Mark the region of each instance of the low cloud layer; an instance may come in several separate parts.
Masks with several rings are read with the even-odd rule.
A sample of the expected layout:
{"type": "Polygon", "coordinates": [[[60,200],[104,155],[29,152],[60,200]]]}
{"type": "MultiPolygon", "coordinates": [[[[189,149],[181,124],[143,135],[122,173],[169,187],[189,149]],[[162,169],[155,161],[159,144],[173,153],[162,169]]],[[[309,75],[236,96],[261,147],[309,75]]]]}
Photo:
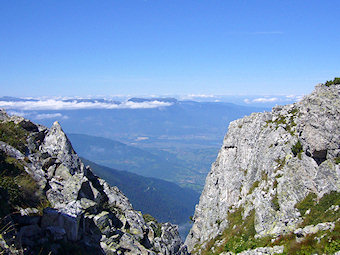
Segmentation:
{"type": "Polygon", "coordinates": [[[63,119],[65,120],[69,118],[67,115],[64,115],[60,113],[39,113],[35,111],[31,112],[26,112],[11,110],[9,110],[8,113],[10,115],[20,116],[22,117],[29,118],[37,120],[52,119],[59,120],[63,119]]]}
{"type": "Polygon", "coordinates": [[[275,97],[271,97],[273,98],[257,98],[252,101],[255,102],[262,102],[260,103],[264,102],[262,103],[273,102],[277,102],[279,99],[275,97]]]}
{"type": "Polygon", "coordinates": [[[261,97],[249,99],[249,98],[244,99],[244,102],[248,104],[255,103],[282,103],[298,101],[302,99],[302,96],[290,95],[286,96],[270,97],[261,97]]]}
{"type": "Polygon", "coordinates": [[[35,119],[41,120],[44,119],[68,119],[68,116],[63,115],[60,113],[48,113],[44,114],[39,114],[35,115],[35,119]]]}
{"type": "MultiPolygon", "coordinates": [[[[76,100],[72,101],[71,99],[70,101],[51,99],[46,100],[28,101],[0,101],[0,108],[25,111],[32,110],[68,110],[91,109],[140,109],[153,108],[164,107],[172,105],[172,103],[166,102],[154,101],[140,102],[133,102],[129,101],[120,103],[102,102],[96,101],[85,101],[87,102],[76,100]]],[[[41,116],[46,118],[47,116],[41,116]]]]}

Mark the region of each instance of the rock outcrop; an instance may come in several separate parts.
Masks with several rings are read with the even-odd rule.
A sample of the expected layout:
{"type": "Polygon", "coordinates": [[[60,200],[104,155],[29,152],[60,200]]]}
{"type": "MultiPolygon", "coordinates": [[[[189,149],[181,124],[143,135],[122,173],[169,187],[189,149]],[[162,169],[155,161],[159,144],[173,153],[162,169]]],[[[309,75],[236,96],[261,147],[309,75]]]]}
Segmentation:
{"type": "MultiPolygon", "coordinates": [[[[13,166],[24,171],[20,176],[26,175],[34,180],[36,190],[33,190],[33,196],[39,193],[39,200],[35,207],[22,206],[21,204],[15,204],[9,199],[10,206],[15,206],[16,211],[6,218],[4,226],[14,226],[0,233],[0,254],[57,254],[61,253],[70,254],[187,254],[186,248],[181,241],[176,226],[169,223],[161,224],[152,219],[147,222],[141,213],[133,209],[127,197],[122,194],[117,187],[111,187],[103,180],[94,175],[89,167],[84,166],[58,122],[54,123],[50,129],[33,123],[21,117],[9,116],[1,109],[0,114],[0,123],[3,130],[0,145],[1,158],[3,166],[13,166]],[[18,139],[22,139],[22,143],[18,143],[18,139]],[[24,138],[18,136],[24,134],[24,138]]],[[[2,173],[7,170],[1,168],[2,173]]],[[[0,191],[4,191],[0,184],[0,191]]],[[[8,193],[4,192],[4,197],[8,193]]]]}
{"type": "MultiPolygon", "coordinates": [[[[281,239],[299,243],[303,232],[309,238],[314,235],[310,242],[323,242],[323,238],[328,238],[335,248],[329,252],[333,252],[340,249],[340,245],[336,238],[327,236],[333,229],[323,229],[317,224],[324,221],[330,221],[327,226],[339,225],[340,153],[340,84],[328,86],[319,83],[313,93],[305,97],[301,101],[291,105],[274,107],[272,112],[256,113],[230,123],[228,130],[217,158],[206,179],[206,183],[193,217],[194,223],[185,243],[190,251],[194,253],[201,253],[208,250],[213,251],[231,251],[238,252],[248,249],[253,249],[257,246],[273,246],[277,244],[286,244],[281,239]],[[235,224],[237,214],[242,218],[239,224],[235,224]],[[264,245],[259,243],[266,238],[270,240],[264,245]],[[317,235],[318,231],[323,231],[324,237],[317,235]],[[309,229],[313,229],[317,232],[305,233],[309,229]],[[316,210],[324,212],[317,215],[316,210]],[[228,233],[238,234],[231,237],[228,233]]],[[[244,254],[258,254],[254,252],[244,254]]]]}

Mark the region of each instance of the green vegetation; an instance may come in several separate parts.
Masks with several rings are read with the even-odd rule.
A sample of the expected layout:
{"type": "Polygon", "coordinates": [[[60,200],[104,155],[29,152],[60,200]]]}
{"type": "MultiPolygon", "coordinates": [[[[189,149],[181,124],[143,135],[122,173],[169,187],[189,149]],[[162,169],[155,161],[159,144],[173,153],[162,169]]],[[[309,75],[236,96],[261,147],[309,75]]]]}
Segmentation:
{"type": "Polygon", "coordinates": [[[335,162],[336,164],[340,164],[340,156],[339,156],[335,158],[335,162]]]}
{"type": "Polygon", "coordinates": [[[296,237],[293,233],[281,236],[271,245],[284,245],[284,250],[283,254],[291,255],[296,254],[306,255],[309,254],[333,254],[340,250],[340,223],[338,220],[335,224],[335,230],[321,231],[315,234],[311,234],[304,237],[301,241],[297,241],[296,237]]]}
{"type": "Polygon", "coordinates": [[[253,248],[266,246],[270,244],[271,237],[267,237],[259,239],[255,239],[255,233],[256,235],[255,226],[255,212],[253,209],[245,219],[243,219],[242,216],[244,209],[239,207],[235,212],[228,212],[228,219],[229,223],[228,228],[224,230],[223,234],[210,241],[207,245],[206,249],[202,253],[202,255],[219,254],[224,251],[225,252],[230,251],[236,253],[238,253],[248,249],[253,249],[253,248]],[[212,252],[211,249],[216,241],[220,241],[218,240],[223,240],[223,244],[215,249],[215,252],[212,252]]]}
{"type": "MultiPolygon", "coordinates": [[[[318,202],[315,193],[308,194],[305,199],[296,204],[296,207],[300,212],[303,217],[303,221],[299,227],[304,227],[308,225],[315,225],[322,222],[335,222],[335,227],[333,230],[321,231],[315,234],[310,234],[299,240],[296,239],[296,235],[293,233],[282,235],[273,242],[271,236],[255,239],[255,210],[251,211],[249,215],[243,220],[242,215],[245,209],[239,208],[233,212],[228,214],[228,218],[229,223],[228,228],[224,230],[223,234],[208,242],[205,250],[203,250],[202,255],[217,255],[224,251],[230,251],[236,253],[249,249],[254,249],[258,247],[267,247],[279,245],[284,245],[284,254],[333,254],[340,250],[340,220],[340,210],[333,210],[336,205],[340,206],[340,192],[333,191],[328,194],[325,194],[318,202]],[[212,248],[216,242],[223,240],[222,245],[215,248],[213,253],[212,248]],[[306,213],[310,208],[310,211],[307,215],[306,213]]],[[[276,206],[277,195],[272,199],[273,207],[276,206]]]]}
{"type": "Polygon", "coordinates": [[[280,210],[280,206],[278,201],[278,197],[277,193],[276,193],[272,200],[272,206],[275,211],[276,211],[280,210]]]}
{"type": "Polygon", "coordinates": [[[293,110],[289,110],[289,114],[291,114],[295,116],[298,112],[298,109],[296,108],[291,109],[293,110]]]}
{"type": "Polygon", "coordinates": [[[153,222],[157,222],[157,221],[152,215],[148,214],[143,214],[143,218],[146,223],[153,221],[153,222]]]}
{"type": "Polygon", "coordinates": [[[39,189],[36,183],[31,176],[26,173],[23,166],[19,161],[14,158],[8,157],[4,152],[0,151],[0,193],[1,201],[7,201],[0,204],[0,218],[10,213],[15,211],[18,206],[24,208],[31,207],[40,208],[48,203],[45,197],[39,189]]]}
{"type": "Polygon", "coordinates": [[[327,81],[326,80],[325,85],[329,87],[329,86],[333,85],[340,84],[340,78],[339,77],[335,77],[334,80],[327,81]]]}
{"type": "Polygon", "coordinates": [[[294,121],[294,116],[296,116],[298,112],[298,108],[294,108],[287,113],[291,114],[291,115],[289,119],[287,119],[287,116],[279,115],[278,118],[273,121],[271,120],[266,121],[267,124],[265,125],[267,126],[272,123],[273,124],[275,125],[275,129],[277,129],[280,125],[284,127],[283,128],[293,136],[295,133],[292,128],[296,126],[296,124],[294,121]]]}
{"type": "Polygon", "coordinates": [[[14,123],[15,122],[1,122],[0,125],[0,140],[7,143],[22,152],[25,153],[26,149],[26,144],[27,144],[26,140],[28,135],[28,132],[23,128],[19,125],[14,123]]]}
{"type": "Polygon", "coordinates": [[[296,207],[304,218],[303,225],[315,225],[322,222],[326,222],[335,221],[340,218],[340,210],[335,211],[330,209],[332,205],[336,206],[336,205],[340,206],[340,192],[333,191],[328,194],[325,194],[318,202],[316,195],[313,193],[308,194],[305,199],[304,199],[296,205],[296,207]],[[305,212],[310,208],[310,213],[305,216],[305,212]]]}
{"type": "Polygon", "coordinates": [[[275,179],[273,183],[273,188],[276,189],[278,185],[278,183],[276,179],[275,179]]]}
{"type": "Polygon", "coordinates": [[[222,222],[222,220],[218,219],[216,221],[216,225],[217,223],[219,227],[222,222]]]}
{"type": "Polygon", "coordinates": [[[278,164],[278,167],[274,170],[278,171],[276,170],[282,170],[286,162],[286,159],[285,158],[281,159],[279,158],[274,161],[278,164]]]}
{"type": "Polygon", "coordinates": [[[249,190],[248,194],[251,194],[254,190],[254,189],[258,187],[259,183],[259,181],[255,181],[252,186],[249,190]]]}
{"type": "Polygon", "coordinates": [[[303,151],[303,148],[301,143],[300,140],[298,140],[295,145],[292,146],[291,150],[295,157],[298,156],[298,157],[301,161],[301,155],[303,151]]]}
{"type": "Polygon", "coordinates": [[[161,228],[162,228],[162,224],[157,222],[157,221],[154,217],[149,214],[143,214],[143,217],[146,223],[152,222],[155,224],[150,224],[154,232],[156,237],[160,237],[162,233],[161,228]]]}
{"type": "Polygon", "coordinates": [[[226,242],[224,246],[224,251],[229,251],[237,253],[241,252],[250,248],[256,247],[256,242],[254,238],[255,234],[256,234],[254,221],[255,217],[255,212],[253,209],[245,220],[242,219],[242,209],[238,209],[235,213],[231,213],[228,217],[229,221],[228,233],[224,232],[226,238],[226,242]]]}
{"type": "Polygon", "coordinates": [[[301,215],[301,216],[305,215],[305,212],[309,209],[311,208],[316,204],[317,198],[316,194],[312,193],[309,193],[305,198],[295,205],[295,206],[299,211],[301,215]]]}

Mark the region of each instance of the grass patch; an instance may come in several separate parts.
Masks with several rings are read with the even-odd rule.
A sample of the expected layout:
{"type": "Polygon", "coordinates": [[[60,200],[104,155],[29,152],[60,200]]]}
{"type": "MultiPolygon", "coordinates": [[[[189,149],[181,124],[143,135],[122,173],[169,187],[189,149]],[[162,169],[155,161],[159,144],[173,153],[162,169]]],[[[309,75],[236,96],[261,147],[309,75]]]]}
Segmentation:
{"type": "Polygon", "coordinates": [[[266,123],[265,127],[266,127],[270,124],[274,124],[276,131],[280,125],[288,132],[293,136],[295,133],[292,128],[296,126],[296,124],[294,121],[294,116],[298,113],[298,109],[296,108],[293,109],[288,112],[293,115],[288,120],[287,117],[283,115],[279,115],[278,118],[273,121],[271,120],[266,121],[266,123]]]}
{"type": "Polygon", "coordinates": [[[248,195],[252,193],[256,187],[257,188],[259,185],[259,181],[255,181],[252,186],[249,190],[248,195]]]}
{"type": "Polygon", "coordinates": [[[297,155],[300,160],[301,160],[301,155],[303,151],[303,147],[300,141],[301,140],[298,140],[295,145],[292,146],[291,150],[293,154],[296,158],[297,155]]]}
{"type": "Polygon", "coordinates": [[[14,123],[15,122],[1,122],[0,125],[0,140],[14,147],[23,153],[25,153],[27,144],[26,140],[28,136],[28,132],[23,128],[19,125],[14,123]]]}
{"type": "Polygon", "coordinates": [[[301,201],[295,205],[295,206],[300,212],[304,219],[302,226],[311,225],[315,225],[322,222],[329,222],[338,220],[340,217],[340,210],[335,211],[330,209],[332,205],[336,206],[336,205],[340,206],[340,193],[336,191],[331,191],[330,193],[326,194],[317,202],[317,197],[315,193],[310,193],[301,201]],[[310,213],[306,215],[305,214],[308,209],[310,209],[310,213]]]}
{"type": "Polygon", "coordinates": [[[334,159],[336,164],[340,164],[340,156],[339,156],[334,159]]]}
{"type": "MultiPolygon", "coordinates": [[[[337,205],[340,206],[340,193],[335,191],[331,191],[330,193],[324,195],[318,202],[314,201],[314,205],[310,207],[311,210],[309,214],[304,217],[303,225],[315,225],[322,222],[330,222],[338,220],[340,217],[340,210],[335,211],[329,208],[333,205],[337,205]]],[[[313,202],[312,200],[311,203],[313,202]]]]}
{"type": "Polygon", "coordinates": [[[143,217],[146,223],[152,222],[155,224],[150,224],[150,225],[153,230],[156,237],[160,237],[162,232],[161,230],[162,226],[162,224],[157,221],[154,217],[149,214],[143,214],[143,217]]]}
{"type": "Polygon", "coordinates": [[[304,216],[304,220],[300,227],[308,225],[315,225],[321,222],[335,222],[335,226],[334,230],[321,231],[315,234],[308,235],[298,242],[294,233],[282,235],[273,242],[271,242],[272,236],[255,239],[255,210],[251,211],[249,215],[244,219],[242,218],[243,208],[239,208],[234,212],[228,214],[228,218],[229,224],[222,234],[208,242],[205,250],[203,250],[202,255],[216,255],[227,251],[238,253],[248,249],[254,249],[258,247],[266,247],[280,245],[284,245],[284,254],[333,254],[340,250],[340,221],[336,221],[340,218],[340,210],[336,211],[331,209],[331,205],[340,205],[340,197],[339,192],[332,191],[328,194],[325,194],[318,202],[315,194],[311,193],[304,199],[295,206],[303,216],[309,208],[311,212],[304,216]],[[222,240],[222,245],[215,248],[213,253],[212,248],[216,242],[222,240]]]}
{"type": "Polygon", "coordinates": [[[277,193],[276,193],[272,200],[272,206],[275,211],[279,211],[280,209],[279,200],[278,202],[278,197],[277,193]]]}
{"type": "Polygon", "coordinates": [[[273,243],[273,245],[284,245],[284,250],[283,254],[293,255],[294,254],[299,254],[303,255],[308,254],[333,254],[340,250],[340,223],[339,221],[335,223],[335,229],[331,231],[332,230],[325,231],[321,231],[315,234],[308,235],[302,240],[298,242],[295,235],[292,233],[282,236],[273,243]]]}
{"type": "Polygon", "coordinates": [[[25,173],[23,165],[19,161],[14,158],[9,157],[5,155],[5,153],[1,151],[0,154],[0,194],[1,198],[0,213],[1,218],[9,213],[10,213],[15,211],[17,207],[27,208],[28,207],[32,207],[36,208],[43,204],[47,204],[47,199],[39,189],[36,183],[29,174],[25,173]]]}
{"type": "Polygon", "coordinates": [[[242,218],[243,208],[239,208],[234,212],[228,212],[228,221],[229,223],[228,227],[224,230],[223,234],[208,242],[205,249],[200,253],[203,255],[208,255],[219,254],[223,252],[231,252],[238,253],[248,249],[253,249],[257,247],[261,247],[266,246],[270,244],[271,237],[267,237],[259,239],[255,239],[256,230],[255,229],[255,212],[253,209],[245,219],[242,218]],[[212,248],[217,240],[224,240],[221,246],[215,248],[213,253],[212,248]]]}
{"type": "Polygon", "coordinates": [[[312,193],[309,193],[305,198],[295,205],[295,208],[297,208],[302,216],[304,216],[306,211],[311,208],[314,207],[317,201],[317,197],[316,194],[312,193]]]}

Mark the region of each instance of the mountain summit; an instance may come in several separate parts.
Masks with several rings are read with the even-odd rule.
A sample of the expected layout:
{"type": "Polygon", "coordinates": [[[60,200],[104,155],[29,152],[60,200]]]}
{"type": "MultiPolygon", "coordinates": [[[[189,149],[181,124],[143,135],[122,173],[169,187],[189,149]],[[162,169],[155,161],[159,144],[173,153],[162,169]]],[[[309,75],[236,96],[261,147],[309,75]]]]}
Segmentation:
{"type": "Polygon", "coordinates": [[[127,197],[116,187],[112,187],[103,180],[94,175],[90,168],[85,166],[73,149],[71,144],[58,122],[54,123],[50,129],[33,123],[21,117],[7,115],[5,111],[0,110],[0,196],[1,200],[0,209],[1,222],[0,235],[0,254],[7,254],[170,254],[187,254],[178,234],[177,227],[169,223],[159,224],[151,215],[143,215],[133,209],[127,197]]]}
{"type": "Polygon", "coordinates": [[[207,177],[204,189],[193,218],[194,223],[185,243],[192,254],[227,254],[244,252],[242,254],[275,254],[279,253],[294,254],[301,252],[301,254],[332,254],[340,249],[339,223],[340,209],[340,84],[326,84],[318,84],[313,93],[305,97],[301,101],[291,105],[274,107],[271,112],[255,113],[241,119],[231,122],[217,158],[207,177]]]}

